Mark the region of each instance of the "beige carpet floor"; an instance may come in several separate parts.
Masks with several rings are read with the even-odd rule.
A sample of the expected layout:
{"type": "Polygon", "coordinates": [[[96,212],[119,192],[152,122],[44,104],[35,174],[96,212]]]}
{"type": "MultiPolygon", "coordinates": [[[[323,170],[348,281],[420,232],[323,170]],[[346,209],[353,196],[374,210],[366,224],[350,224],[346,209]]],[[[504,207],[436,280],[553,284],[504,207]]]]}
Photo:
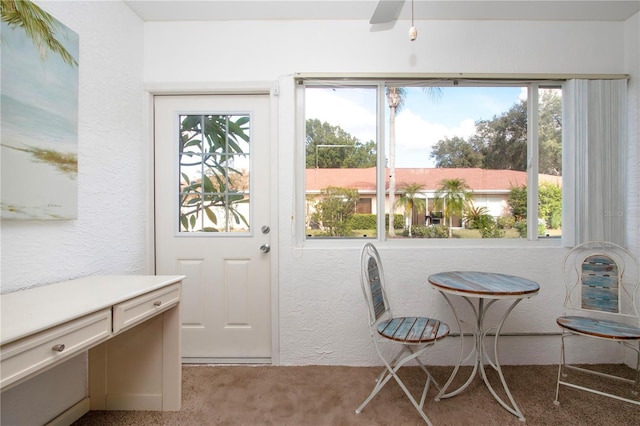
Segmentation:
{"type": "MultiPolygon", "coordinates": [[[[297,367],[249,366],[194,366],[184,365],[183,370],[183,405],[179,412],[147,412],[91,411],[73,425],[274,425],[309,426],[340,425],[418,425],[425,424],[393,379],[360,414],[355,414],[355,410],[371,391],[380,368],[364,367],[311,366],[297,367]]],[[[640,425],[640,406],[568,388],[562,386],[559,407],[553,404],[557,371],[557,366],[504,366],[503,371],[515,399],[525,416],[527,425],[640,425]]],[[[520,421],[498,404],[480,378],[476,378],[464,392],[452,398],[434,402],[435,389],[431,388],[427,402],[427,413],[434,425],[523,425],[520,421]]],[[[405,367],[401,375],[414,395],[419,393],[423,384],[421,371],[414,367],[405,367]]],[[[431,367],[431,372],[443,384],[452,370],[450,367],[431,367]]],[[[631,375],[633,370],[621,365],[603,366],[610,370],[631,375]]],[[[454,383],[462,383],[466,377],[459,374],[454,383]]],[[[493,374],[490,381],[495,384],[498,377],[493,374]]],[[[601,385],[604,380],[595,378],[601,385]]],[[[467,378],[470,369],[466,368],[467,378]]]]}

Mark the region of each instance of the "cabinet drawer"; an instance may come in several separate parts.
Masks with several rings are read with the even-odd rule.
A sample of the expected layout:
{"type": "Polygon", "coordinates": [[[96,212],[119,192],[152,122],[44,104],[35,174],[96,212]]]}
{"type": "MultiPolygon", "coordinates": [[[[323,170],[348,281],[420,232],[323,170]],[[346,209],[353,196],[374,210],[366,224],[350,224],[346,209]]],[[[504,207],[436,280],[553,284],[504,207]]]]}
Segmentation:
{"type": "Polygon", "coordinates": [[[117,333],[164,311],[177,304],[180,299],[180,284],[176,283],[167,287],[145,294],[125,302],[113,306],[113,332],[117,333]]]}
{"type": "Polygon", "coordinates": [[[62,360],[86,350],[95,344],[108,338],[111,333],[111,309],[103,310],[68,322],[36,334],[2,346],[0,350],[0,387],[2,388],[23,378],[34,372],[39,371],[62,360]]]}

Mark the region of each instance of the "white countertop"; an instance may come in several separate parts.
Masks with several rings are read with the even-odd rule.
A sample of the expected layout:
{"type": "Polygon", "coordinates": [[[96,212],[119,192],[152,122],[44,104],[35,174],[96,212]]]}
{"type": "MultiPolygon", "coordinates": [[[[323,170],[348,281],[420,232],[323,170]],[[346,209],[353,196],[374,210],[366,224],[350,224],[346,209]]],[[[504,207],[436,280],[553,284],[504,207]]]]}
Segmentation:
{"type": "Polygon", "coordinates": [[[185,276],[120,275],[116,276],[91,276],[0,295],[0,344],[4,344],[103,309],[152,291],[162,288],[182,280],[185,276]]]}

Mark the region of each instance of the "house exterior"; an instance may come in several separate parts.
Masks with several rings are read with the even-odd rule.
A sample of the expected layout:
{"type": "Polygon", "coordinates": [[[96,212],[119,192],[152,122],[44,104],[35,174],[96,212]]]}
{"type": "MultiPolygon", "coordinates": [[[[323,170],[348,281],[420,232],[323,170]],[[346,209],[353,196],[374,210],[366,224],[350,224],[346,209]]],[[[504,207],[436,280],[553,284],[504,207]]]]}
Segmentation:
{"type": "MultiPolygon", "coordinates": [[[[413,224],[426,224],[434,209],[436,194],[441,182],[446,179],[464,179],[472,195],[472,204],[477,207],[485,207],[490,215],[495,218],[511,215],[508,202],[508,196],[511,188],[527,185],[527,173],[522,171],[506,170],[490,170],[478,168],[396,168],[396,197],[400,196],[403,185],[417,183],[425,186],[420,195],[427,200],[428,211],[421,215],[414,211],[413,224]]],[[[357,213],[377,213],[376,178],[376,168],[338,169],[318,169],[305,169],[305,183],[307,198],[307,209],[312,208],[310,196],[319,195],[323,189],[331,186],[358,189],[359,198],[357,213]]],[[[562,176],[538,175],[539,183],[547,182],[562,187],[562,176]]],[[[455,218],[453,226],[462,226],[461,218],[455,218]]],[[[385,209],[389,209],[388,191],[385,197],[385,209]]],[[[385,188],[388,188],[388,168],[385,173],[386,181],[385,188]]],[[[403,207],[395,208],[396,213],[403,214],[403,207]]]]}

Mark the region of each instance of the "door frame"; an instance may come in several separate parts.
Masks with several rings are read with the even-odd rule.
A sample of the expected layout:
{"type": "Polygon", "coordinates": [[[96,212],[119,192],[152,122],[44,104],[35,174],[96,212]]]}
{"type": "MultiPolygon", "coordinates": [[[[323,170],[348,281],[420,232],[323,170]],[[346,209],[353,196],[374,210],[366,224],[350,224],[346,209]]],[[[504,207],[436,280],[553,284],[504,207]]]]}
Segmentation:
{"type": "Polygon", "coordinates": [[[144,114],[147,118],[147,125],[144,131],[143,138],[146,142],[146,149],[147,153],[146,166],[147,173],[145,243],[146,250],[145,263],[145,271],[149,274],[155,274],[155,202],[154,198],[155,180],[155,164],[154,157],[155,145],[154,122],[154,96],[177,95],[261,95],[269,96],[270,104],[270,121],[271,129],[269,137],[270,149],[270,190],[274,201],[270,204],[271,232],[273,236],[270,242],[271,247],[270,256],[271,312],[271,365],[280,365],[279,324],[279,273],[278,269],[279,261],[279,233],[278,158],[278,94],[279,90],[277,82],[253,82],[249,83],[182,84],[170,83],[155,83],[144,87],[144,114]]]}

